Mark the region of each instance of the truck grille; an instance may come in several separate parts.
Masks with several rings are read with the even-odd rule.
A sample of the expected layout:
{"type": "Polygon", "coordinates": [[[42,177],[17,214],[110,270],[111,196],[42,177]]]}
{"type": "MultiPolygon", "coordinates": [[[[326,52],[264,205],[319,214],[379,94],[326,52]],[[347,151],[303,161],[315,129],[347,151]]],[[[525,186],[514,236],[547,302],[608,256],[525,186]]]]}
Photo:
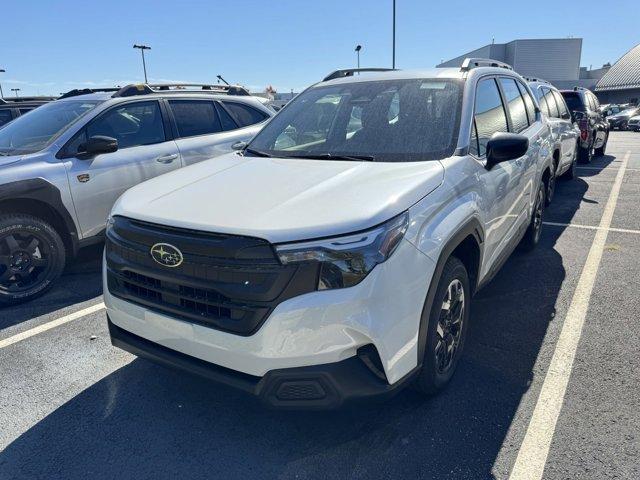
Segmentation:
{"type": "Polygon", "coordinates": [[[109,292],[114,296],[174,317],[232,333],[246,336],[255,333],[277,305],[288,298],[315,290],[318,272],[315,264],[284,266],[278,260],[271,245],[263,239],[210,233],[162,226],[117,216],[107,235],[106,246],[107,282],[109,292]],[[184,259],[178,267],[171,268],[156,262],[149,251],[157,243],[169,244],[180,250],[184,259]]]}

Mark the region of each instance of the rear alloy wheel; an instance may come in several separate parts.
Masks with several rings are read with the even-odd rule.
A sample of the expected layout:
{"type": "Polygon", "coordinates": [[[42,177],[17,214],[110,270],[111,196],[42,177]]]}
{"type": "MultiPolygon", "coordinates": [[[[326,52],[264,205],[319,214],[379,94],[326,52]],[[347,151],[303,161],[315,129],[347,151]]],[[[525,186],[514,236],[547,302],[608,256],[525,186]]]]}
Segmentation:
{"type": "Polygon", "coordinates": [[[570,180],[576,178],[577,174],[577,162],[578,146],[577,144],[574,150],[574,155],[570,167],[567,171],[562,174],[561,178],[563,179],[570,180]]]}
{"type": "Polygon", "coordinates": [[[595,149],[595,156],[598,157],[604,156],[608,140],[609,133],[607,133],[604,141],[602,146],[599,148],[595,149]]]}
{"type": "Polygon", "coordinates": [[[47,223],[35,217],[28,215],[1,215],[0,220],[0,306],[18,303],[30,300],[44,293],[59,276],[63,271],[65,263],[65,247],[58,233],[47,223]]]}
{"type": "Polygon", "coordinates": [[[546,188],[544,182],[541,182],[538,190],[534,207],[529,225],[525,234],[519,246],[523,251],[531,251],[537,246],[541,235],[543,220],[545,201],[545,196],[546,188]]]}
{"type": "Polygon", "coordinates": [[[432,395],[443,389],[453,376],[462,353],[469,319],[471,295],[467,270],[462,262],[453,256],[447,260],[439,280],[432,308],[427,319],[427,336],[422,369],[416,381],[416,388],[423,393],[432,395]]]}

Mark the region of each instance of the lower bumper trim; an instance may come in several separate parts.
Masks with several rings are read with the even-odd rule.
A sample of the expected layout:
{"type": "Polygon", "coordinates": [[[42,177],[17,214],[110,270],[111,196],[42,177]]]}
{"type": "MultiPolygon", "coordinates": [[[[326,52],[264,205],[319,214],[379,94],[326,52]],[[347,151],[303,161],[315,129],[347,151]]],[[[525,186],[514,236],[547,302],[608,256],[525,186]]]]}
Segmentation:
{"type": "MultiPolygon", "coordinates": [[[[287,409],[330,409],[339,407],[346,403],[374,399],[383,400],[392,396],[414,377],[413,372],[391,386],[367,365],[366,359],[356,355],[340,362],[318,365],[271,370],[262,377],[254,376],[214,364],[168,348],[133,334],[115,325],[107,316],[108,327],[112,344],[137,356],[171,367],[180,369],[241,390],[256,396],[271,407],[287,409]]],[[[370,350],[365,354],[370,357],[370,350]]]]}

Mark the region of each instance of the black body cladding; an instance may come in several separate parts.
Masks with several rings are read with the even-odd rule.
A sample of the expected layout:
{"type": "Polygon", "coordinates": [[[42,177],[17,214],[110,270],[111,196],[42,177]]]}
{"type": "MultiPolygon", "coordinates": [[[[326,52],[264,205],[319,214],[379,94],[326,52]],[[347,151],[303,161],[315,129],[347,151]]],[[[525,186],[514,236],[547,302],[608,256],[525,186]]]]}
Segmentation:
{"type": "Polygon", "coordinates": [[[319,267],[315,264],[282,265],[278,260],[271,245],[265,240],[240,236],[210,233],[162,226],[116,216],[112,227],[107,234],[106,251],[108,287],[112,295],[169,315],[223,331],[246,336],[255,333],[277,305],[286,299],[316,290],[319,267]],[[181,251],[184,261],[174,269],[161,265],[152,258],[150,251],[156,243],[168,243],[181,251]]]}

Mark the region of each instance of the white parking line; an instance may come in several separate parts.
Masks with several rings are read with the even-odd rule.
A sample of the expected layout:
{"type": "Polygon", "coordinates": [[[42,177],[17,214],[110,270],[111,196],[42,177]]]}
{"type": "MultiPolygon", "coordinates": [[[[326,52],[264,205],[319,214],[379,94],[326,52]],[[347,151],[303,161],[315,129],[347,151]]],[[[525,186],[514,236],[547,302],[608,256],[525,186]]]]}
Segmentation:
{"type": "Polygon", "coordinates": [[[531,480],[542,478],[550,446],[562,406],[586,316],[592,291],[603,253],[607,236],[613,217],[627,163],[631,153],[628,150],[622,162],[606,205],[597,231],[581,274],[559,337],[530,422],[510,476],[510,480],[523,479],[531,480]]]}
{"type": "MultiPolygon", "coordinates": [[[[575,168],[580,169],[593,170],[604,171],[605,169],[610,170],[617,170],[617,169],[615,165],[611,168],[608,167],[610,166],[604,166],[600,167],[594,166],[578,166],[575,168]]],[[[640,168],[626,168],[626,171],[640,171],[640,168]]]]}
{"type": "Polygon", "coordinates": [[[0,340],[0,349],[1,349],[54,328],[69,322],[99,311],[105,308],[104,302],[100,302],[100,303],[49,322],[46,323],[12,336],[2,340],[0,340]]]}
{"type": "Polygon", "coordinates": [[[562,227],[568,227],[584,229],[597,230],[606,230],[610,232],[626,233],[635,234],[640,234],[640,230],[626,229],[610,227],[611,228],[606,228],[599,226],[594,226],[578,224],[572,224],[552,222],[543,222],[544,225],[562,227]]]}

